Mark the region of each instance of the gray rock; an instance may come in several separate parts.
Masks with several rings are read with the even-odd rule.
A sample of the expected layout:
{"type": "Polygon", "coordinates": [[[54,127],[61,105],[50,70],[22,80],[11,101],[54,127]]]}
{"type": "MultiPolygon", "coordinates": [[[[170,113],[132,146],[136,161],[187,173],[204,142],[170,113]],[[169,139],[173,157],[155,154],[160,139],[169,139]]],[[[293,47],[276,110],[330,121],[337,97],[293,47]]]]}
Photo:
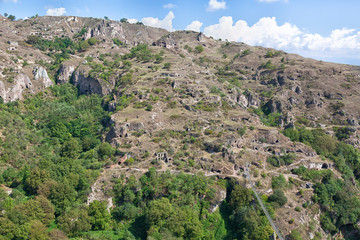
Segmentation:
{"type": "Polygon", "coordinates": [[[18,42],[14,41],[8,41],[8,44],[14,46],[18,46],[18,42]]]}
{"type": "Polygon", "coordinates": [[[75,69],[75,67],[71,65],[67,66],[62,64],[58,72],[57,79],[57,83],[62,84],[68,83],[75,69]]]}
{"type": "Polygon", "coordinates": [[[0,83],[0,96],[4,101],[6,98],[6,92],[4,84],[1,80],[0,83]]]}
{"type": "Polygon", "coordinates": [[[241,94],[238,95],[236,100],[238,104],[245,108],[248,107],[249,103],[247,98],[245,98],[247,97],[241,94]]]}
{"type": "Polygon", "coordinates": [[[153,43],[153,46],[166,47],[164,48],[172,49],[176,47],[177,46],[177,42],[173,37],[173,36],[169,34],[165,36],[153,43]]]}
{"type": "Polygon", "coordinates": [[[73,74],[72,80],[73,84],[79,88],[79,93],[82,94],[91,94],[95,93],[103,96],[109,94],[111,90],[109,84],[104,81],[100,79],[98,79],[88,76],[87,75],[84,71],[80,71],[76,70],[73,74]]]}
{"type": "Polygon", "coordinates": [[[27,75],[26,75],[22,73],[18,75],[17,76],[14,81],[16,83],[11,88],[6,91],[2,93],[4,97],[4,102],[8,102],[12,101],[19,100],[23,99],[23,95],[24,90],[29,89],[31,88],[32,84],[30,80],[27,75]]]}
{"type": "Polygon", "coordinates": [[[247,97],[248,103],[248,107],[252,107],[252,106],[256,107],[260,106],[260,102],[259,99],[256,98],[252,93],[248,93],[247,97]]]}
{"type": "Polygon", "coordinates": [[[37,81],[42,81],[42,84],[44,88],[49,87],[54,85],[53,81],[50,79],[48,75],[46,69],[41,66],[37,66],[33,68],[34,79],[37,81]]]}
{"type": "Polygon", "coordinates": [[[348,124],[352,126],[358,126],[359,125],[358,121],[354,118],[348,118],[347,121],[348,124]]]}

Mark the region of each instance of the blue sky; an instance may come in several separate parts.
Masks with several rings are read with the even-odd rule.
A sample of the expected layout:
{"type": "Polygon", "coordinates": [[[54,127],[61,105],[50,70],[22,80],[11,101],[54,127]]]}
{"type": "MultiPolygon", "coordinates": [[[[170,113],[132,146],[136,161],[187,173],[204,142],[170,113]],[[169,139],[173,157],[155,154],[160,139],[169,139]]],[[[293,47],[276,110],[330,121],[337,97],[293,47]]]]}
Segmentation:
{"type": "Polygon", "coordinates": [[[36,14],[43,15],[69,15],[99,17],[107,16],[111,19],[118,20],[124,17],[134,21],[141,21],[147,25],[165,28],[172,31],[176,30],[189,29],[203,32],[207,35],[218,38],[244,42],[249,44],[276,48],[321,60],[360,65],[360,4],[360,0],[130,0],[39,0],[0,0],[0,13],[8,13],[20,18],[30,17],[36,14]]]}

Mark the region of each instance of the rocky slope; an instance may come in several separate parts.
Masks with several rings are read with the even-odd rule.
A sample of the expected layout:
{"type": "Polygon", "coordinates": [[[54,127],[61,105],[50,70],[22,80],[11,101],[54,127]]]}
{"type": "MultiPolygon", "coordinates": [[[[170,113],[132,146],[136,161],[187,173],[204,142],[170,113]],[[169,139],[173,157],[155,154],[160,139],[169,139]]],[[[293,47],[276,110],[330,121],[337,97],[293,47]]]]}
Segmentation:
{"type": "Polygon", "coordinates": [[[110,190],[111,177],[116,178],[125,171],[140,172],[154,165],[159,170],[184,171],[191,174],[201,172],[209,176],[215,175],[220,178],[235,177],[241,182],[245,180],[242,175],[246,161],[250,162],[252,171],[260,192],[268,196],[271,192],[271,177],[282,174],[294,184],[285,193],[290,202],[277,211],[276,223],[286,236],[292,229],[301,229],[304,239],[311,239],[316,232],[322,232],[324,239],[327,234],[320,228],[319,217],[320,206],[315,203],[300,212],[293,207],[312,202],[313,191],[309,184],[290,171],[302,165],[309,169],[331,169],[340,180],[341,175],[330,160],[318,155],[310,146],[292,141],[281,133],[283,129],[301,125],[310,128],[323,128],[330,136],[334,135],[334,127],[348,126],[349,136],[344,140],[359,149],[358,131],[360,116],[359,95],[360,67],[316,61],[280,51],[259,47],[254,47],[241,43],[218,41],[195,32],[187,31],[172,32],[138,25],[98,19],[74,17],[37,17],[23,21],[10,21],[2,17],[0,28],[0,97],[6,102],[24,99],[29,94],[35,94],[52,85],[71,83],[77,86],[81,94],[99,94],[105,97],[104,103],[112,114],[108,132],[104,139],[124,154],[109,169],[105,169],[102,176],[94,186],[89,201],[96,199],[111,199],[111,193],[99,192],[106,185],[110,190]],[[66,37],[83,43],[96,38],[95,43],[72,53],[58,64],[53,58],[56,49],[39,49],[29,41],[29,35],[51,41],[66,37]],[[296,155],[291,164],[277,168],[268,163],[267,159],[272,156],[285,156],[290,154],[296,155]],[[316,226],[308,231],[310,223],[316,226]],[[305,192],[299,197],[299,190],[305,192]]]}

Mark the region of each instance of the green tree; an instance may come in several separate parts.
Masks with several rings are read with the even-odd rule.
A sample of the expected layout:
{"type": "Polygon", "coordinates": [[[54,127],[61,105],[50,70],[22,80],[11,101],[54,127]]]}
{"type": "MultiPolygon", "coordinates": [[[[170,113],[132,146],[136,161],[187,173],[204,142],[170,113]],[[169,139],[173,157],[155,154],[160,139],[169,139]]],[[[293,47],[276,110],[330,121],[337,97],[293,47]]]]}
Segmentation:
{"type": "Polygon", "coordinates": [[[91,219],[86,208],[81,207],[79,208],[73,208],[67,211],[62,215],[58,218],[58,225],[61,230],[62,230],[70,236],[80,236],[82,232],[85,232],[91,230],[91,219]]]}
{"type": "Polygon", "coordinates": [[[268,197],[268,201],[274,203],[276,207],[281,207],[286,204],[288,200],[283,191],[279,190],[280,189],[275,189],[273,193],[273,194],[268,197]]]}
{"type": "Polygon", "coordinates": [[[110,157],[114,155],[116,151],[116,149],[112,147],[109,143],[105,142],[103,144],[102,142],[99,148],[98,153],[100,157],[100,158],[105,159],[106,157],[110,157]]]}
{"type": "Polygon", "coordinates": [[[29,238],[27,239],[32,240],[45,240],[49,239],[47,228],[45,227],[43,223],[38,220],[35,220],[31,222],[30,221],[29,238]]]}
{"type": "Polygon", "coordinates": [[[13,15],[9,15],[8,18],[9,20],[13,21],[17,18],[13,15]]]}
{"type": "Polygon", "coordinates": [[[119,20],[121,21],[120,22],[124,23],[128,23],[128,19],[127,18],[123,18],[119,20]]]}
{"type": "Polygon", "coordinates": [[[230,205],[232,209],[234,209],[248,205],[252,198],[251,195],[251,191],[238,184],[236,185],[235,185],[233,190],[231,191],[229,199],[229,205],[230,205]]]}
{"type": "Polygon", "coordinates": [[[107,206],[106,202],[100,202],[96,200],[92,202],[91,202],[88,209],[88,214],[89,214],[92,226],[92,229],[96,231],[99,230],[107,230],[109,227],[111,217],[107,210],[107,206]]]}
{"type": "Polygon", "coordinates": [[[40,185],[42,185],[46,180],[50,178],[50,174],[44,169],[40,169],[37,167],[36,167],[31,170],[30,176],[26,179],[25,183],[25,187],[30,194],[35,194],[37,191],[40,185]]]}
{"type": "Polygon", "coordinates": [[[80,151],[81,153],[82,148],[80,145],[78,140],[74,138],[72,138],[70,139],[65,141],[61,149],[61,156],[67,158],[73,159],[77,159],[79,156],[80,151]]]}

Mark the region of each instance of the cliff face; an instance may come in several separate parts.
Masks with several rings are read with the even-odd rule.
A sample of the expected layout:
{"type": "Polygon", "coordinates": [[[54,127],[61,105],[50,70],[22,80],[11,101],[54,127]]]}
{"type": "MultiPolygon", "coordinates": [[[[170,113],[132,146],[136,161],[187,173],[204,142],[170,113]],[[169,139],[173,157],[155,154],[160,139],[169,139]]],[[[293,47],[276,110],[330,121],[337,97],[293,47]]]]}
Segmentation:
{"type": "Polygon", "coordinates": [[[35,66],[29,79],[28,74],[22,72],[18,73],[13,79],[11,84],[7,83],[6,85],[0,80],[0,96],[5,102],[9,102],[17,100],[23,100],[23,93],[32,94],[36,92],[43,90],[43,89],[54,85],[53,81],[49,77],[45,68],[39,66],[35,66]]]}
{"type": "Polygon", "coordinates": [[[72,82],[74,85],[78,87],[80,95],[81,94],[98,94],[102,96],[109,94],[112,88],[111,88],[110,84],[98,78],[93,77],[89,76],[86,72],[87,71],[80,70],[76,70],[73,74],[72,78],[72,82]]]}

